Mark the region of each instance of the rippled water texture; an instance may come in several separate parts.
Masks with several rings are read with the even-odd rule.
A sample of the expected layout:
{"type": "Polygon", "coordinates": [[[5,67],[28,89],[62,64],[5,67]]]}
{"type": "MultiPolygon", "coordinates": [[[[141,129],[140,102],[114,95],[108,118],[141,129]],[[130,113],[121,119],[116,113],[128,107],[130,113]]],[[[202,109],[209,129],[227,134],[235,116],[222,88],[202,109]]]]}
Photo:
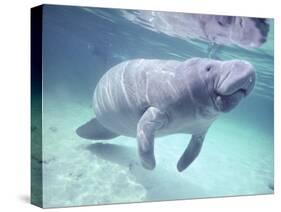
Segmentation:
{"type": "Polygon", "coordinates": [[[156,170],[146,171],[139,163],[135,139],[122,136],[108,141],[90,141],[82,139],[75,134],[75,129],[95,115],[92,106],[92,95],[97,82],[110,67],[125,60],[137,58],[172,59],[181,61],[193,57],[208,57],[209,43],[194,39],[184,39],[151,30],[145,22],[136,23],[125,17],[124,13],[134,15],[135,11],[61,6],[45,6],[43,20],[43,156],[43,193],[44,207],[51,207],[164,200],[199,198],[225,196],[263,194],[273,193],[274,186],[273,177],[273,67],[274,58],[273,51],[273,21],[270,19],[270,30],[267,42],[257,49],[247,49],[235,46],[221,46],[216,53],[215,57],[222,60],[235,59],[244,59],[253,64],[257,72],[257,82],[253,93],[231,112],[223,115],[212,125],[207,135],[200,155],[188,169],[181,173],[177,172],[176,165],[178,160],[188,143],[191,136],[180,134],[157,138],[155,142],[156,170]]]}

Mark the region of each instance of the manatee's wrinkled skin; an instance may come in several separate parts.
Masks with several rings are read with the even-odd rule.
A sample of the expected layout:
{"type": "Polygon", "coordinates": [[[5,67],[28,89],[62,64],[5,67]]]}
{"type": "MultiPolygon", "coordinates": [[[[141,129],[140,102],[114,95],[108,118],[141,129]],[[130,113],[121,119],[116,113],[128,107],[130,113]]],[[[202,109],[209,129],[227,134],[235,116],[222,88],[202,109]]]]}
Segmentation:
{"type": "Polygon", "coordinates": [[[148,169],[153,169],[155,166],[154,149],[154,137],[178,133],[192,134],[191,141],[178,163],[178,170],[182,171],[196,158],[200,151],[206,133],[208,129],[221,112],[227,112],[231,110],[245,97],[252,91],[255,83],[255,72],[253,66],[247,62],[239,60],[221,61],[209,59],[193,58],[183,62],[168,60],[156,60],[138,59],[123,62],[111,68],[100,80],[95,90],[93,99],[94,109],[97,117],[77,129],[77,134],[88,139],[110,139],[119,135],[123,135],[137,138],[139,153],[143,166],[148,169]]]}
{"type": "Polygon", "coordinates": [[[149,11],[135,11],[133,14],[131,11],[123,10],[123,16],[134,23],[140,25],[153,31],[160,32],[175,37],[183,39],[195,38],[218,44],[227,45],[234,44],[244,48],[259,47],[266,41],[269,28],[269,24],[267,20],[263,18],[255,18],[231,16],[207,15],[169,12],[149,11]]]}

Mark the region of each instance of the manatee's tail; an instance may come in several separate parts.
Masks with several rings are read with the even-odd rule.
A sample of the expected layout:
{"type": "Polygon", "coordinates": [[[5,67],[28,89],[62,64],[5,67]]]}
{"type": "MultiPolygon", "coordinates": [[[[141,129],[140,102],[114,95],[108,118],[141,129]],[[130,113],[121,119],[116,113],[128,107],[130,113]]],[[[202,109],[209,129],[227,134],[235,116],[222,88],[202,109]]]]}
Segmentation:
{"type": "Polygon", "coordinates": [[[92,119],[83,125],[79,127],[76,131],[77,135],[78,135],[83,138],[93,140],[105,140],[114,138],[120,135],[114,133],[107,129],[101,124],[99,123],[97,119],[94,118],[92,119]]]}

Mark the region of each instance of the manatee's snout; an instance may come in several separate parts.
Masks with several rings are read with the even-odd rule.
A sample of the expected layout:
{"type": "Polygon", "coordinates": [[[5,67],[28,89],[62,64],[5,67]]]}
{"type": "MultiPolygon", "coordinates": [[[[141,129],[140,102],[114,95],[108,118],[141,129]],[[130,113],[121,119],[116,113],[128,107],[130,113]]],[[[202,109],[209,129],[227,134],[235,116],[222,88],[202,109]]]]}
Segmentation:
{"type": "Polygon", "coordinates": [[[244,61],[229,61],[231,62],[226,62],[222,65],[222,69],[220,73],[217,85],[216,91],[218,94],[226,96],[226,95],[230,95],[236,92],[236,91],[240,91],[247,95],[251,92],[255,84],[256,76],[254,67],[249,63],[244,61]]]}
{"type": "Polygon", "coordinates": [[[253,89],[255,84],[256,79],[256,75],[254,67],[249,63],[245,61],[230,61],[222,64],[221,70],[219,75],[215,89],[216,94],[216,98],[215,102],[220,111],[227,112],[234,108],[240,101],[244,97],[249,95],[253,89]]]}

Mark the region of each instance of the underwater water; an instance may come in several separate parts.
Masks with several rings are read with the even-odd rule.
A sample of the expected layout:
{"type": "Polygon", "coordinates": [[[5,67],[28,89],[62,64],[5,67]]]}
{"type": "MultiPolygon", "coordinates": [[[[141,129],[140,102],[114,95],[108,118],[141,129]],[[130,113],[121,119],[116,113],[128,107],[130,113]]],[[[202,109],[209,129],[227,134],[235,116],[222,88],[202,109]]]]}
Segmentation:
{"type": "Polygon", "coordinates": [[[175,165],[189,142],[190,135],[176,134],[155,139],[156,168],[152,171],[145,170],[139,162],[136,139],[122,136],[106,141],[91,141],[83,139],[76,135],[75,130],[84,123],[95,116],[92,106],[93,92],[98,81],[109,68],[123,61],[137,58],[170,59],[182,61],[192,57],[208,57],[209,43],[193,39],[184,40],[153,31],[131,22],[122,16],[121,10],[58,6],[45,6],[43,18],[43,179],[43,207],[57,207],[83,205],[154,201],[244,195],[267,194],[273,193],[274,188],[273,157],[274,150],[273,133],[273,21],[271,25],[267,42],[257,49],[245,49],[234,46],[225,46],[220,48],[216,55],[220,60],[243,59],[253,64],[257,72],[257,81],[253,93],[232,111],[222,115],[216,120],[207,133],[200,156],[184,171],[178,172],[175,165]]]}

